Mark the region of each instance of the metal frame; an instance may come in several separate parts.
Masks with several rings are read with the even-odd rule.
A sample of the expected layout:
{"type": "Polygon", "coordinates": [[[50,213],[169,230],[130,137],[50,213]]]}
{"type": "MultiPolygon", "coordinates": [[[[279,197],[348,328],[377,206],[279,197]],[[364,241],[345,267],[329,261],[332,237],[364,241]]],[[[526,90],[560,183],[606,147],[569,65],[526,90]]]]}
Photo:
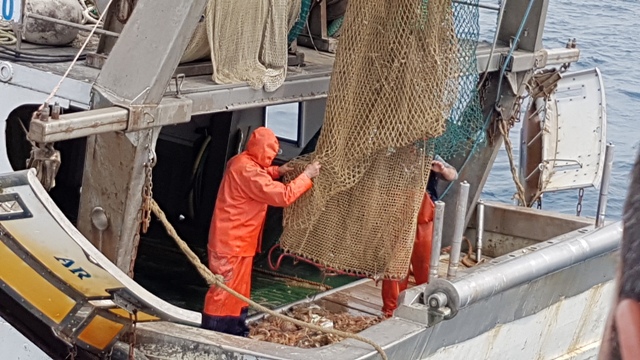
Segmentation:
{"type": "Polygon", "coordinates": [[[29,218],[33,217],[33,215],[26,206],[19,194],[10,193],[6,194],[2,193],[4,194],[0,194],[0,203],[2,203],[10,201],[14,201],[18,203],[21,209],[20,213],[7,213],[9,214],[0,213],[0,221],[13,220],[20,219],[29,218]]]}
{"type": "MultiPolygon", "coordinates": [[[[239,110],[293,102],[302,102],[327,98],[331,73],[329,69],[319,72],[296,74],[290,74],[281,88],[271,94],[252,89],[245,84],[227,85],[193,86],[193,82],[200,84],[199,78],[209,82],[209,77],[187,78],[178,92],[170,82],[165,97],[164,104],[168,104],[169,99],[173,99],[170,106],[189,108],[188,101],[191,101],[191,116],[239,110]]],[[[128,131],[136,129],[130,122],[139,122],[140,113],[157,111],[154,107],[139,107],[135,111],[139,115],[125,114],[122,108],[131,112],[134,107],[125,105],[121,107],[109,107],[76,114],[62,115],[56,124],[43,122],[39,120],[32,121],[35,130],[30,130],[30,139],[40,142],[58,141],[114,131],[128,131]]],[[[549,65],[575,61],[579,56],[579,49],[543,50],[545,60],[538,65],[549,65]]],[[[499,69],[499,61],[505,50],[496,51],[489,60],[489,48],[480,48],[478,52],[478,68],[484,70],[489,61],[489,72],[499,69]]],[[[542,57],[533,54],[517,52],[513,64],[519,69],[526,69],[542,57]]],[[[191,120],[185,115],[136,127],[137,129],[174,124],[191,120]]],[[[103,99],[100,95],[94,94],[94,102],[109,103],[108,97],[103,99]]],[[[9,83],[18,84],[27,79],[21,77],[9,83]]],[[[61,91],[59,96],[70,97],[71,94],[61,91]]],[[[56,75],[50,75],[53,81],[56,75]]],[[[41,73],[37,69],[31,71],[41,73]]],[[[42,86],[43,94],[46,87],[42,86]]]]}

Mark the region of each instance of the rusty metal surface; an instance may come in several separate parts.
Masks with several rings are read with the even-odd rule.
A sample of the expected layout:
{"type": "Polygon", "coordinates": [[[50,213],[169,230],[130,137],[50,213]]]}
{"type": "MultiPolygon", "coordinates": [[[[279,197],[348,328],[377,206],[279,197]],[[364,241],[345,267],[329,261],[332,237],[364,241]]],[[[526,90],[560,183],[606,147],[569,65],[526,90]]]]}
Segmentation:
{"type": "Polygon", "coordinates": [[[79,112],[62,115],[59,120],[51,121],[42,121],[38,119],[33,119],[30,124],[29,131],[29,139],[36,142],[46,143],[82,137],[97,133],[104,133],[108,132],[121,131],[127,129],[127,121],[128,111],[120,108],[107,108],[86,112],[79,112]]]}
{"type": "Polygon", "coordinates": [[[144,173],[144,165],[148,158],[149,148],[154,149],[160,127],[127,134],[114,132],[91,136],[88,140],[78,222],[78,229],[113,262],[122,270],[131,276],[139,240],[140,210],[142,203],[142,188],[145,180],[144,173]],[[109,220],[109,227],[103,231],[97,230],[90,220],[92,210],[98,206],[104,209],[109,220]]]}

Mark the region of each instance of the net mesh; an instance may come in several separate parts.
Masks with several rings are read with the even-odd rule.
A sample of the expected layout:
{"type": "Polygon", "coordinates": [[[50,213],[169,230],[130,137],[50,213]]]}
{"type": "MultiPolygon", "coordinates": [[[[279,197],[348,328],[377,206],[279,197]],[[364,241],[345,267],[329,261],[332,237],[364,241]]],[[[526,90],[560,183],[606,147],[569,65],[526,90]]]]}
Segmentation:
{"type": "Polygon", "coordinates": [[[277,90],[285,80],[287,67],[288,47],[287,35],[300,15],[301,0],[271,0],[265,1],[243,0],[210,0],[207,6],[204,20],[199,24],[181,61],[186,62],[203,58],[210,54],[213,66],[213,81],[219,84],[227,84],[247,82],[254,89],[264,88],[268,93],[277,90]]]}
{"type": "Polygon", "coordinates": [[[449,116],[444,134],[436,138],[430,140],[436,154],[448,160],[460,155],[469,153],[483,127],[483,116],[477,87],[479,79],[476,51],[480,30],[478,0],[470,0],[464,4],[456,3],[452,4],[455,27],[455,33],[458,40],[458,55],[460,73],[457,78],[458,86],[457,98],[449,116]]]}
{"type": "Polygon", "coordinates": [[[375,0],[371,1],[351,1],[345,18],[331,81],[323,129],[315,152],[294,161],[298,174],[310,160],[319,160],[322,165],[321,174],[314,181],[314,188],[284,212],[284,230],[280,245],[285,251],[311,260],[325,267],[372,277],[399,278],[406,276],[414,240],[417,215],[426,185],[435,141],[424,141],[442,136],[452,122],[452,110],[459,101],[460,79],[470,66],[460,57],[461,47],[454,25],[454,9],[449,0],[375,0]]]}

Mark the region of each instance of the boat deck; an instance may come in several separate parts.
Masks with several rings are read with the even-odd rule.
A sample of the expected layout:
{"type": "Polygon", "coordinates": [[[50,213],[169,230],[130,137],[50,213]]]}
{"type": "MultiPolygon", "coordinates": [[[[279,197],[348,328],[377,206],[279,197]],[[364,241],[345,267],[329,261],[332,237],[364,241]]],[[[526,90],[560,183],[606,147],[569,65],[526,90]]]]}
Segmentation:
{"type": "MultiPolygon", "coordinates": [[[[382,310],[381,281],[376,285],[376,281],[369,279],[365,279],[351,286],[348,286],[340,290],[321,297],[316,301],[326,309],[339,311],[344,309],[348,312],[361,313],[377,316],[382,315],[382,310]]],[[[440,265],[438,269],[438,277],[446,277],[449,260],[448,255],[443,255],[440,260],[440,265]]],[[[415,282],[412,276],[410,276],[408,288],[415,286],[415,282]]]]}
{"type": "MultiPolygon", "coordinates": [[[[299,304],[310,303],[314,303],[325,309],[334,312],[345,312],[357,315],[361,315],[382,316],[382,309],[381,282],[376,283],[373,279],[365,279],[355,280],[355,278],[351,278],[350,282],[344,285],[325,292],[314,291],[310,291],[304,299],[295,299],[299,301],[292,302],[291,296],[296,289],[301,289],[294,284],[290,284],[289,294],[289,302],[282,302],[282,306],[277,308],[278,311],[284,311],[289,308],[299,304]]],[[[438,270],[438,276],[446,279],[449,261],[449,255],[445,254],[440,257],[440,262],[438,270]]],[[[273,304],[257,294],[263,294],[262,289],[256,289],[255,283],[252,292],[252,299],[259,302],[264,305],[268,306],[273,304]]],[[[250,321],[258,321],[263,315],[254,313],[250,321]]],[[[410,276],[408,288],[415,286],[414,276],[410,276]]],[[[463,275],[467,269],[462,264],[459,269],[459,274],[463,275]]],[[[275,290],[277,292],[271,295],[272,301],[274,296],[283,289],[276,289],[272,287],[271,291],[275,290]]],[[[487,261],[492,258],[482,257],[487,261]]]]}

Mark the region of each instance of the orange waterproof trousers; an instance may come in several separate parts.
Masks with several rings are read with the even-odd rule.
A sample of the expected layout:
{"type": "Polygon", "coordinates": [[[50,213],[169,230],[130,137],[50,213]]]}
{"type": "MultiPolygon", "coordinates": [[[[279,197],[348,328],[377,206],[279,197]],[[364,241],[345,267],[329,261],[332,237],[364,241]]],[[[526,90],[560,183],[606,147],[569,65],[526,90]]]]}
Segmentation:
{"type": "MultiPolygon", "coordinates": [[[[232,295],[228,292],[216,286],[211,286],[206,294],[204,307],[202,327],[230,334],[242,336],[248,335],[248,329],[245,324],[248,310],[248,304],[232,295]]],[[[209,267],[214,274],[218,274],[223,276],[225,280],[225,284],[247,298],[250,298],[251,286],[251,278],[253,262],[253,256],[234,256],[218,255],[213,251],[209,250],[209,267]]]]}
{"type": "MultiPolygon", "coordinates": [[[[212,272],[223,276],[225,280],[225,284],[248,298],[250,297],[252,267],[253,263],[253,257],[245,256],[216,256],[214,252],[209,252],[209,266],[212,272]]],[[[248,307],[248,303],[240,300],[232,295],[228,292],[212,285],[206,295],[205,302],[205,312],[210,315],[219,316],[239,316],[243,308],[248,307]]]]}
{"type": "MultiPolygon", "coordinates": [[[[416,236],[411,258],[411,266],[413,270],[413,274],[417,285],[427,283],[429,278],[431,252],[433,229],[433,222],[435,205],[431,199],[429,194],[425,192],[420,210],[418,216],[416,236]]],[[[391,316],[397,307],[398,294],[407,288],[409,275],[403,280],[398,281],[390,280],[384,280],[382,283],[382,293],[383,305],[382,310],[385,316],[391,316]]]]}

